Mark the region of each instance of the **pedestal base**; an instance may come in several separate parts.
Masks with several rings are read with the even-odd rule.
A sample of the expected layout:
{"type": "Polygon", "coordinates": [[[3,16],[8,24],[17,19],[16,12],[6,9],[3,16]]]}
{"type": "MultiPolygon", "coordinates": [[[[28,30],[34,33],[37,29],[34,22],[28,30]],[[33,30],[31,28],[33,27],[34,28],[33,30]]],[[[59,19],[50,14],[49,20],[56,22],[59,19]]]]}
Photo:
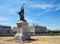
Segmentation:
{"type": "Polygon", "coordinates": [[[17,23],[17,30],[18,30],[14,38],[16,40],[25,40],[30,39],[30,34],[28,34],[28,24],[26,22],[22,21],[21,21],[17,23]]]}
{"type": "Polygon", "coordinates": [[[27,34],[17,33],[14,38],[16,40],[29,40],[30,38],[31,37],[27,34]]]}

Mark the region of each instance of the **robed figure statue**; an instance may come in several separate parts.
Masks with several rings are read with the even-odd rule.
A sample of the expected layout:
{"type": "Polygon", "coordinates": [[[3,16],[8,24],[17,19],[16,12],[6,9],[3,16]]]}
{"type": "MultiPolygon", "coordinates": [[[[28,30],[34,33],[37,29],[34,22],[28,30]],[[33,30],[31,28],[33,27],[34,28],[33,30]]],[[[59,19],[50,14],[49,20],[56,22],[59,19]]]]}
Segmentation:
{"type": "Polygon", "coordinates": [[[26,20],[24,18],[24,6],[23,8],[24,4],[23,4],[22,8],[21,9],[18,13],[20,17],[20,21],[25,21],[26,23],[26,20]]]}

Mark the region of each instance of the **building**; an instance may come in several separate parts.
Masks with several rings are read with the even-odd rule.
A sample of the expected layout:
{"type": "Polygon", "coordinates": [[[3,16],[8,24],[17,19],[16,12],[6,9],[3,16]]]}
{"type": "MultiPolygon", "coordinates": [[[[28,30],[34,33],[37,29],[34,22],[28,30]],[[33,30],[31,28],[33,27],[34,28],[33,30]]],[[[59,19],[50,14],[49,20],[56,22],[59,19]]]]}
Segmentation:
{"type": "Polygon", "coordinates": [[[0,25],[0,35],[7,35],[11,34],[11,26],[0,25]]]}
{"type": "Polygon", "coordinates": [[[37,34],[47,33],[48,32],[47,27],[36,25],[31,25],[33,26],[29,26],[30,32],[30,33],[34,35],[37,34]]]}
{"type": "MultiPolygon", "coordinates": [[[[49,32],[47,31],[47,27],[36,25],[30,25],[32,26],[28,26],[28,31],[27,29],[28,33],[29,33],[33,35],[43,33],[49,32]]],[[[0,25],[0,35],[8,35],[12,34],[10,35],[16,34],[17,30],[17,27],[13,27],[13,29],[11,29],[11,26],[0,25]]]]}
{"type": "MultiPolygon", "coordinates": [[[[48,32],[47,29],[47,27],[36,25],[30,25],[32,26],[28,26],[28,33],[32,34],[32,35],[44,33],[48,32]]],[[[13,27],[13,30],[12,31],[16,33],[17,31],[17,27],[13,27]]]]}

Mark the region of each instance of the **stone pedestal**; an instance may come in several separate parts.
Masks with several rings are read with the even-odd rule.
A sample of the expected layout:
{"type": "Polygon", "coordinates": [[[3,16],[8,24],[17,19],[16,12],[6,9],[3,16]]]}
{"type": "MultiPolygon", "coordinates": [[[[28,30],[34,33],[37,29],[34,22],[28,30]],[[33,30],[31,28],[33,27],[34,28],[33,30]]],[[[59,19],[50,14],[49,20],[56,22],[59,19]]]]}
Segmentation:
{"type": "Polygon", "coordinates": [[[14,38],[16,40],[25,40],[30,39],[30,35],[28,33],[28,26],[27,22],[21,21],[17,23],[17,32],[14,38]]]}

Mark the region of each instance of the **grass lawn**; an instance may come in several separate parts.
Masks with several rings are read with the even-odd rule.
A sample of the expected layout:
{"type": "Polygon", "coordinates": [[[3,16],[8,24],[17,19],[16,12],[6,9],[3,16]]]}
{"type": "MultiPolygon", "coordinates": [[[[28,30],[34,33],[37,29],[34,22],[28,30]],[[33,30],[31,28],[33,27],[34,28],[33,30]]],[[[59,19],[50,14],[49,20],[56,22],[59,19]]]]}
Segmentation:
{"type": "MultiPolygon", "coordinates": [[[[33,39],[29,41],[24,41],[23,44],[60,44],[60,36],[32,36],[31,38],[33,39]]],[[[0,44],[20,44],[20,41],[18,41],[14,40],[14,37],[0,37],[0,44]]]]}

